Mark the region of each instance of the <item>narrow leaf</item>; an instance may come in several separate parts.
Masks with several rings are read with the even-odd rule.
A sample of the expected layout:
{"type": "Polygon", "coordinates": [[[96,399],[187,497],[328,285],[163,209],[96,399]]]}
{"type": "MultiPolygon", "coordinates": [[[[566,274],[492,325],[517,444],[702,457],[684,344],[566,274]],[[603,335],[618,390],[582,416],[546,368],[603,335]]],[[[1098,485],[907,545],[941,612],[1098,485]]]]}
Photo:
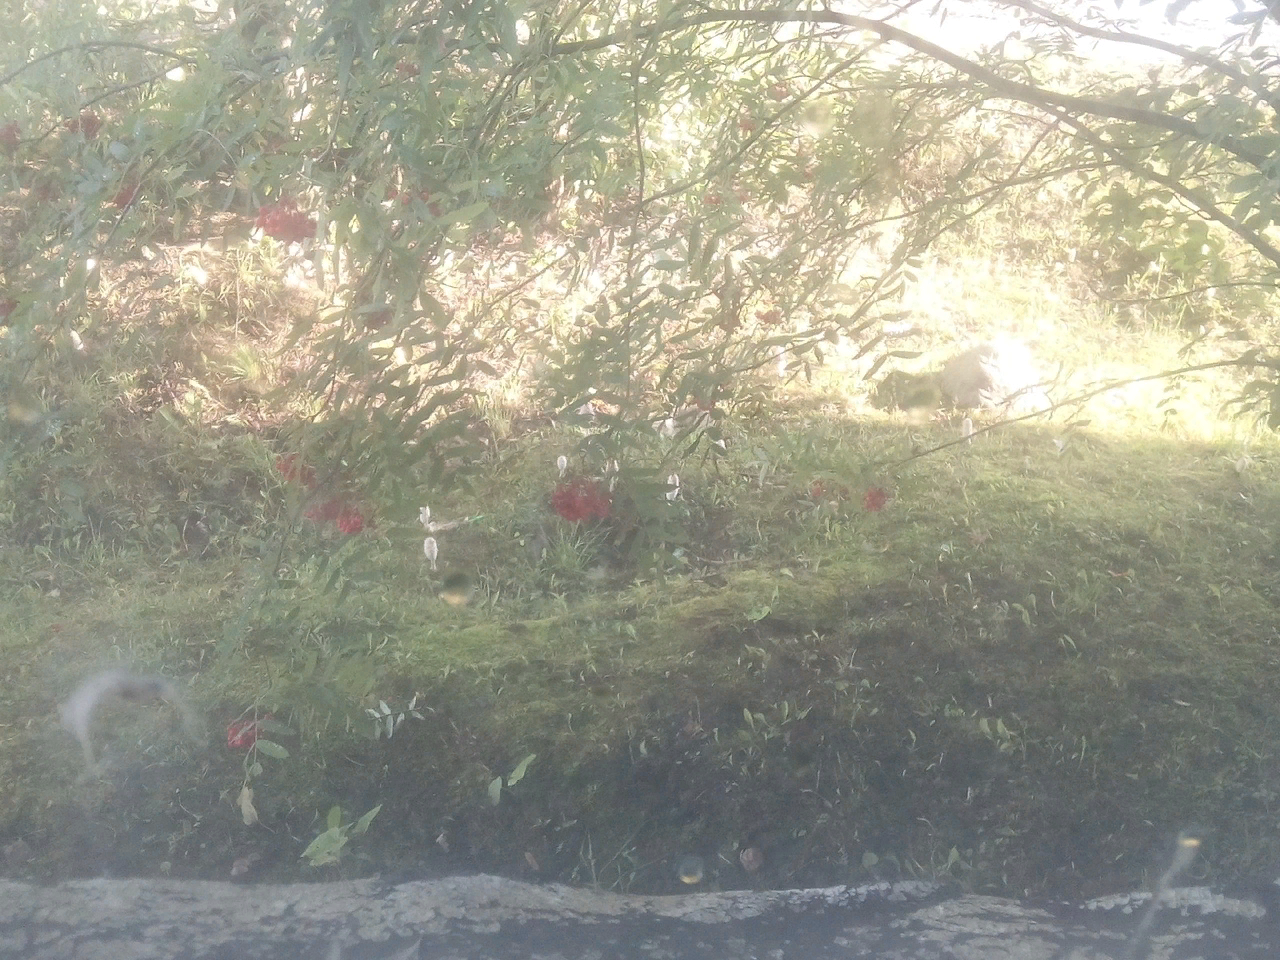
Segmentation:
{"type": "Polygon", "coordinates": [[[529,754],[521,761],[511,773],[507,780],[507,788],[512,787],[523,779],[531,762],[536,758],[536,754],[529,754]]]}

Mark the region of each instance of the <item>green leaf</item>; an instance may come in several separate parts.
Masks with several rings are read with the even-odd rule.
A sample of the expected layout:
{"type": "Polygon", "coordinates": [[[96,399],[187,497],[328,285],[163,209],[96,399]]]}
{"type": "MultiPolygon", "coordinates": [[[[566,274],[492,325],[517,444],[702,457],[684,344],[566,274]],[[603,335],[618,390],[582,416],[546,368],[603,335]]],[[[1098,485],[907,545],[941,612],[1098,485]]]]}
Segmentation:
{"type": "Polygon", "coordinates": [[[371,823],[380,811],[382,805],[380,804],[370,810],[360,818],[351,829],[351,835],[362,835],[367,831],[371,823]]]}
{"type": "Polygon", "coordinates": [[[488,794],[491,804],[496,806],[500,801],[503,783],[501,777],[496,777],[490,783],[488,787],[488,794]]]}
{"type": "Polygon", "coordinates": [[[522,780],[525,775],[530,764],[536,758],[536,754],[529,754],[521,761],[511,773],[507,780],[507,787],[510,788],[522,780]]]}
{"type": "Polygon", "coordinates": [[[255,747],[263,753],[271,757],[282,760],[288,758],[289,754],[286,748],[272,741],[259,738],[255,743],[255,747]]]}
{"type": "Polygon", "coordinates": [[[342,819],[342,811],[340,806],[334,805],[327,814],[327,825],[330,830],[336,830],[340,828],[342,819]]]}
{"type": "Polygon", "coordinates": [[[311,867],[317,867],[338,862],[341,852],[347,841],[346,837],[339,829],[331,828],[318,835],[303,852],[301,858],[308,860],[311,867]]]}

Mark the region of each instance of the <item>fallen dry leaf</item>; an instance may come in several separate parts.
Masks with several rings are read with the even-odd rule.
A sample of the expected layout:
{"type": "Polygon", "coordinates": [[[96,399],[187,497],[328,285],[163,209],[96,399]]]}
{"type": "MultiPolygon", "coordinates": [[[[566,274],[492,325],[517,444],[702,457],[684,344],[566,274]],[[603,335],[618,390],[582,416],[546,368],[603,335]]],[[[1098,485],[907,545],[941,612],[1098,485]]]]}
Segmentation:
{"type": "Polygon", "coordinates": [[[239,795],[238,802],[244,824],[248,827],[258,823],[258,815],[253,804],[254,791],[248,785],[244,785],[239,795]]]}

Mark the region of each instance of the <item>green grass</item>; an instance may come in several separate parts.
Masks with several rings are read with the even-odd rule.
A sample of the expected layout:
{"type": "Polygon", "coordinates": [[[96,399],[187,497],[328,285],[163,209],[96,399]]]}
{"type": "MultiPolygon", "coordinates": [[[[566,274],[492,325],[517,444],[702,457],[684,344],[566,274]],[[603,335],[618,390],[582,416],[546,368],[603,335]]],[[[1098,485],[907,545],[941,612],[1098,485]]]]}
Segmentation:
{"type": "MultiPolygon", "coordinates": [[[[1198,877],[1217,884],[1256,878],[1277,861],[1280,559],[1280,442],[1219,412],[1239,382],[1205,373],[1168,394],[1161,383],[1136,385],[956,445],[958,418],[880,414],[867,404],[869,359],[838,348],[811,384],[762,382],[769,414],[730,414],[727,454],[679,463],[682,497],[668,504],[652,488],[606,523],[566,524],[549,509],[560,454],[582,473],[598,468],[576,452],[582,432],[527,416],[519,383],[499,382],[478,431],[488,445],[462,485],[374,503],[377,523],[352,538],[298,517],[306,505],[274,468],[290,415],[268,392],[290,359],[278,351],[281,326],[252,316],[249,306],[280,310],[260,265],[231,264],[253,296],[238,304],[191,287],[179,307],[210,322],[200,343],[162,306],[117,342],[105,337],[92,365],[71,371],[46,437],[6,463],[5,537],[0,543],[0,846],[22,838],[35,859],[6,861],[8,872],[45,879],[102,872],[226,878],[235,859],[256,856],[250,880],[485,871],[672,893],[681,856],[706,859],[705,887],[814,885],[927,875],[978,891],[1069,896],[1137,887],[1176,831],[1193,823],[1212,830],[1198,877]],[[206,719],[206,735],[193,742],[166,706],[108,706],[94,732],[103,772],[88,776],[77,744],[57,723],[57,705],[86,674],[120,664],[169,675],[206,719]],[[382,803],[369,834],[351,837],[337,866],[312,869],[299,858],[336,803],[349,821],[382,803]],[[248,712],[273,713],[286,757],[229,750],[223,731],[248,712]],[[437,533],[440,570],[428,569],[417,511],[458,527],[437,533]],[[627,550],[653,500],[666,533],[634,555],[627,550]],[[464,573],[476,589],[469,605],[449,606],[437,593],[448,575],[464,573]],[[748,874],[738,857],[749,846],[763,852],[763,867],[748,874]],[[403,722],[377,736],[382,701],[403,722]],[[240,797],[248,785],[259,823],[245,825],[240,797]],[[882,511],[863,507],[873,486],[892,496],[882,511]]],[[[1046,367],[1059,369],[1055,400],[1178,363],[1182,336],[1166,324],[1119,326],[1073,269],[1006,261],[985,270],[955,255],[925,270],[904,307],[925,329],[894,346],[921,351],[903,369],[933,368],[960,344],[1004,332],[1033,340],[1046,367]]],[[[1226,355],[1231,343],[1209,339],[1195,359],[1226,355]]],[[[649,464],[666,452],[660,437],[645,437],[649,464]]]]}
{"type": "Polygon", "coordinates": [[[142,549],[88,552],[73,562],[9,548],[2,557],[5,600],[3,725],[4,837],[24,836],[41,857],[27,870],[50,877],[97,867],[87,849],[119,869],[218,877],[245,849],[262,853],[258,876],[311,875],[297,859],[333,802],[358,813],[383,802],[378,820],[335,870],[484,868],[633,889],[674,890],[673,862],[690,851],[707,857],[709,885],[836,883],[906,875],[947,876],[969,889],[1062,894],[1140,884],[1154,848],[1189,821],[1219,829],[1204,868],[1212,880],[1240,879],[1275,858],[1267,817],[1279,790],[1272,742],[1277,715],[1276,526],[1280,501],[1274,442],[1256,439],[1249,468],[1237,473],[1238,445],[1077,430],[1060,454],[1051,425],[1016,425],[887,471],[868,466],[950,438],[954,427],[866,414],[855,420],[814,415],[799,397],[775,422],[742,424],[725,464],[682,470],[684,550],[662,573],[591,572],[605,536],[571,529],[545,508],[556,456],[572,439],[554,431],[507,440],[502,465],[433,505],[434,518],[481,517],[440,537],[442,571],[429,574],[413,516],[348,541],[306,529],[285,549],[286,576],[239,638],[223,628],[257,595],[259,561],[233,549],[197,561],[142,549]],[[109,711],[100,733],[109,772],[86,783],[73,741],[55,726],[52,703],[89,670],[121,661],[181,678],[210,722],[210,742],[187,743],[163,708],[109,711]],[[245,771],[217,732],[252,702],[274,709],[299,735],[280,738],[291,753],[252,778],[261,825],[244,827],[233,804],[245,771]],[[382,699],[400,711],[416,691],[423,720],[408,718],[391,739],[373,740],[359,708],[382,699]],[[446,569],[472,571],[481,585],[471,606],[453,609],[433,594],[446,569]],[[356,546],[368,552],[341,569],[359,582],[340,604],[319,562],[356,546]],[[535,752],[528,774],[492,807],[487,787],[535,752]],[[860,493],[874,480],[894,495],[883,512],[865,512],[860,493]],[[848,495],[813,498],[809,486],[815,477],[847,479],[848,495]],[[765,867],[748,876],[736,856],[747,845],[764,851],[765,867]],[[537,527],[552,545],[538,563],[520,545],[537,527]]]}

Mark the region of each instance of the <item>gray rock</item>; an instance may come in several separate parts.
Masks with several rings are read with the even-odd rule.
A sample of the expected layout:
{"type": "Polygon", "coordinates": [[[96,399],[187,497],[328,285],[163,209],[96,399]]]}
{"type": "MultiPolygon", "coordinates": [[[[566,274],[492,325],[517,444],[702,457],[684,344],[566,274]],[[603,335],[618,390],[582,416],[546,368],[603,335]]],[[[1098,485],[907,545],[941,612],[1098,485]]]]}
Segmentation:
{"type": "Polygon", "coordinates": [[[444,960],[844,960],[861,957],[879,960],[1100,960],[1157,956],[1174,960],[1280,956],[1280,931],[1262,905],[1218,896],[1204,888],[1168,890],[1147,944],[1128,941],[1151,895],[1124,895],[1081,905],[1031,904],[974,894],[945,900],[931,883],[909,883],[783,891],[747,891],[666,896],[628,896],[554,885],[538,886],[483,875],[394,884],[371,880],[324,884],[252,885],[156,880],[77,880],[46,887],[0,880],[0,957],[16,960],[444,960]]]}

